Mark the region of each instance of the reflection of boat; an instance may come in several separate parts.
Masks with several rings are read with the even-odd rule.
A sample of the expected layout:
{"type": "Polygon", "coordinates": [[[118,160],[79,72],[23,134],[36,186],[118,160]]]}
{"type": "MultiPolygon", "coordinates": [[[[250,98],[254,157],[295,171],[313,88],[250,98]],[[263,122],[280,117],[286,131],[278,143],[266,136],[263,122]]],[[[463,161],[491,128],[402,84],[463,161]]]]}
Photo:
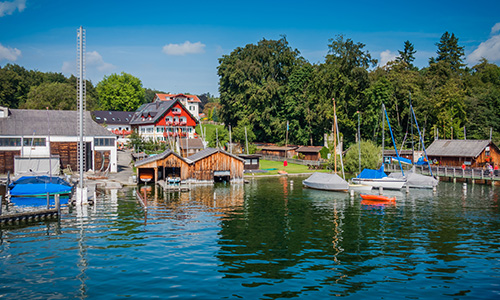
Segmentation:
{"type": "MultiPolygon", "coordinates": [[[[14,206],[19,207],[43,206],[47,206],[47,201],[46,197],[11,197],[10,201],[14,206]]],[[[64,205],[68,204],[69,200],[69,195],[62,195],[59,200],[60,205],[64,205]]],[[[49,198],[49,202],[51,206],[55,206],[55,200],[54,196],[50,197],[49,198]]]]}
{"type": "Polygon", "coordinates": [[[361,200],[361,205],[372,206],[382,207],[391,206],[395,206],[396,202],[394,201],[386,201],[368,200],[361,200]]]}
{"type": "Polygon", "coordinates": [[[396,199],[396,197],[390,197],[381,195],[365,194],[360,194],[360,195],[363,200],[380,201],[395,201],[396,199]]]}
{"type": "Polygon", "coordinates": [[[63,179],[59,177],[52,177],[44,175],[42,176],[23,176],[16,180],[12,182],[9,186],[9,193],[11,197],[45,197],[49,192],[49,195],[53,195],[57,194],[62,195],[66,195],[71,194],[72,190],[72,185],[63,179]]]}
{"type": "Polygon", "coordinates": [[[323,190],[334,191],[349,191],[349,184],[339,176],[336,174],[324,173],[314,172],[310,177],[303,181],[303,185],[310,188],[323,190]]]}

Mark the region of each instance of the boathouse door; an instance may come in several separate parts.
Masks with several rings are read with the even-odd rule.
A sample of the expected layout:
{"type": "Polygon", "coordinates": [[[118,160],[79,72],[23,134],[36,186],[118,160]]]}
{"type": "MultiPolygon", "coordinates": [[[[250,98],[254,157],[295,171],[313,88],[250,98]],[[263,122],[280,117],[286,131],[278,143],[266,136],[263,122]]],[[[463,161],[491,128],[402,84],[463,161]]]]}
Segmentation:
{"type": "Polygon", "coordinates": [[[230,171],[214,171],[214,182],[230,182],[230,171]]]}

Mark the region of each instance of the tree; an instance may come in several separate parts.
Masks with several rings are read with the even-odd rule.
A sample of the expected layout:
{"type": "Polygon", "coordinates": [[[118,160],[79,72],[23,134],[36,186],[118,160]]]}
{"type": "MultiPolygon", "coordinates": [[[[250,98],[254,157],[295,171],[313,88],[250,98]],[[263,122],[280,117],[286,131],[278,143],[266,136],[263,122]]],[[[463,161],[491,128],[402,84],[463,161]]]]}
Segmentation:
{"type": "MultiPolygon", "coordinates": [[[[366,169],[364,168],[376,169],[378,168],[382,158],[381,155],[381,147],[377,146],[371,141],[361,141],[361,170],[366,169]]],[[[347,150],[344,161],[344,167],[346,172],[351,173],[355,173],[359,172],[359,148],[358,143],[354,144],[347,150]]]]}
{"type": "Polygon", "coordinates": [[[283,141],[284,125],[283,100],[289,78],[294,69],[303,62],[303,58],[299,57],[300,52],[289,47],[286,37],[276,40],[261,40],[257,45],[249,44],[242,48],[238,48],[219,59],[218,73],[219,77],[220,101],[222,108],[219,115],[221,121],[228,125],[235,125],[246,116],[253,125],[257,139],[273,142],[283,141]]]}
{"type": "Polygon", "coordinates": [[[415,56],[416,51],[414,49],[414,45],[408,41],[408,40],[404,42],[404,47],[403,51],[398,50],[399,55],[396,59],[397,62],[402,62],[406,64],[408,69],[413,69],[414,67],[412,63],[415,59],[414,54],[415,56]]]}
{"type": "Polygon", "coordinates": [[[240,120],[237,126],[232,129],[232,140],[243,145],[245,145],[245,144],[248,139],[249,144],[256,140],[255,139],[256,137],[253,131],[253,126],[246,117],[245,119],[240,120]],[[246,129],[246,137],[245,134],[245,127],[246,129]]]}
{"type": "Polygon", "coordinates": [[[52,82],[54,83],[43,83],[37,86],[32,86],[29,93],[28,93],[26,102],[20,106],[21,108],[30,109],[46,109],[46,107],[52,110],[76,110],[76,88],[68,83],[52,82]]]}
{"type": "Polygon", "coordinates": [[[441,37],[440,42],[436,43],[436,45],[438,48],[437,53],[438,55],[435,61],[438,62],[442,61],[449,65],[453,71],[457,71],[464,67],[463,61],[464,51],[464,47],[458,45],[458,39],[452,32],[451,36],[447,31],[441,37]]]}
{"type": "Polygon", "coordinates": [[[122,72],[121,75],[113,74],[109,76],[105,76],[103,80],[97,84],[96,88],[99,96],[99,105],[101,110],[126,111],[134,111],[143,103],[145,96],[145,92],[139,79],[129,74],[122,72]]]}
{"type": "Polygon", "coordinates": [[[217,130],[212,131],[212,133],[208,138],[208,145],[209,147],[218,148],[216,147],[224,148],[225,146],[229,141],[229,134],[227,130],[223,129],[219,130],[220,128],[217,130]]]}
{"type": "Polygon", "coordinates": [[[140,103],[142,104],[154,102],[153,101],[157,93],[164,94],[165,92],[148,88],[146,88],[144,89],[145,95],[143,101],[140,103]]]}

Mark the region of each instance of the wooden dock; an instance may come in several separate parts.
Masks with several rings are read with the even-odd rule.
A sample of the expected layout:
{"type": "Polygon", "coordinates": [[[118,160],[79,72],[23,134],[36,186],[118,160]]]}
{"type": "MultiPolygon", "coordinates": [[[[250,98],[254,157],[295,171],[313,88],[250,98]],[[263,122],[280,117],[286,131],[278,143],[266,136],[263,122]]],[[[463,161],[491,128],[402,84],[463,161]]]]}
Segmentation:
{"type": "MultiPolygon", "coordinates": [[[[496,175],[484,169],[476,168],[467,168],[464,170],[458,167],[444,166],[431,166],[432,175],[438,177],[442,181],[463,182],[475,184],[479,184],[500,185],[500,172],[496,175]]],[[[427,166],[416,166],[416,172],[420,174],[427,175],[431,174],[427,166]]],[[[399,168],[392,168],[395,167],[391,165],[392,167],[385,170],[390,171],[400,171],[399,168]]]]}
{"type": "MultiPolygon", "coordinates": [[[[39,209],[32,211],[18,213],[6,214],[2,214],[2,205],[0,205],[0,224],[20,222],[31,222],[50,219],[53,218],[59,218],[61,214],[60,199],[60,195],[55,195],[55,208],[49,208],[47,203],[47,208],[43,209],[39,209]]],[[[0,204],[2,204],[2,196],[0,196],[0,204]]]]}

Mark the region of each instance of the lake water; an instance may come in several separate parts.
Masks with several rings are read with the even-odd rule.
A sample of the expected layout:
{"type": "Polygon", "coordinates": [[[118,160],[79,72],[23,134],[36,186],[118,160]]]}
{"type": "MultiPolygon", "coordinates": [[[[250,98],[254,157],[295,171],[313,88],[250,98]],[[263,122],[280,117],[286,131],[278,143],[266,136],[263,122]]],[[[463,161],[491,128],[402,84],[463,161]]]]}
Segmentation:
{"type": "Polygon", "coordinates": [[[460,184],[441,182],[435,194],[428,190],[412,190],[408,196],[403,192],[391,192],[398,198],[395,205],[370,205],[363,203],[357,194],[352,200],[348,194],[302,189],[300,177],[254,178],[246,185],[220,185],[193,188],[191,192],[164,194],[158,189],[147,187],[138,191],[147,195],[149,208],[146,212],[135,199],[133,189],[108,190],[98,194],[96,206],[73,209],[65,213],[59,222],[44,222],[22,227],[1,227],[0,232],[0,297],[11,299],[66,299],[70,298],[137,299],[153,298],[206,299],[278,299],[283,298],[322,299],[338,296],[355,299],[500,299],[500,187],[469,184],[465,195],[460,184]]]}

